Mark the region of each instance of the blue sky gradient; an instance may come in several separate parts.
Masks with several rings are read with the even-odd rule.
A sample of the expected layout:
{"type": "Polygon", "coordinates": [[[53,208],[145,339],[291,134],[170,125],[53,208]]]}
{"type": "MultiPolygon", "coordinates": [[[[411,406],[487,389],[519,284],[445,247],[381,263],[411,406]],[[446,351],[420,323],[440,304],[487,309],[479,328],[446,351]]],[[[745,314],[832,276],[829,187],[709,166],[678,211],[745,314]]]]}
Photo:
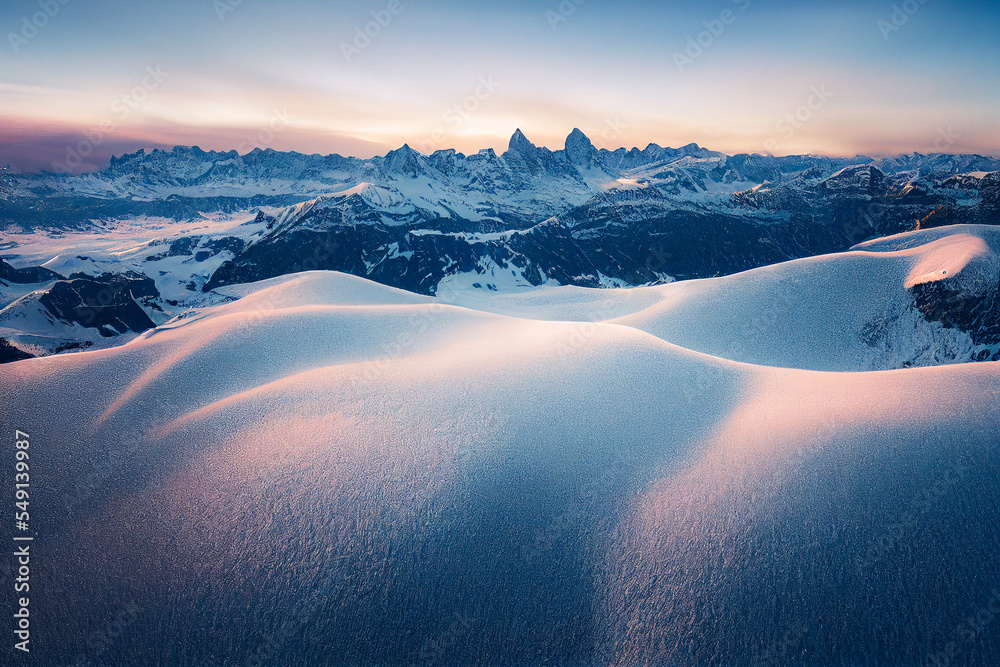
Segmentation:
{"type": "Polygon", "coordinates": [[[295,1],[278,5],[256,0],[179,0],[169,3],[86,0],[7,0],[0,11],[0,161],[22,170],[47,169],[85,139],[95,144],[78,169],[100,168],[110,154],[146,147],[198,144],[205,148],[249,150],[254,147],[371,156],[408,143],[419,150],[503,148],[517,126],[535,143],[558,149],[573,126],[582,128],[599,147],[696,143],[727,152],[874,154],[919,151],[1000,153],[1000,2],[882,1],[829,3],[740,0],[693,2],[524,1],[481,4],[429,0],[295,1]]]}

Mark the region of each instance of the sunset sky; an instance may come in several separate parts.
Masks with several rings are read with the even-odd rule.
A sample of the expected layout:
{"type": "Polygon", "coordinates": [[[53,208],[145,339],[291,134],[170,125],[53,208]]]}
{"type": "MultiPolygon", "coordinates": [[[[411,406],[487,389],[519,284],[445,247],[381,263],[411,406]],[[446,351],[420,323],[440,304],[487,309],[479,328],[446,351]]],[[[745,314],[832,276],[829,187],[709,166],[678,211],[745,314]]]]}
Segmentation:
{"type": "Polygon", "coordinates": [[[351,2],[232,0],[176,0],[170,3],[99,0],[6,0],[0,9],[0,162],[18,170],[53,170],[56,162],[84,171],[104,166],[111,154],[179,144],[246,152],[256,147],[368,157],[408,143],[417,150],[503,148],[518,126],[534,143],[560,149],[571,128],[580,127],[600,147],[698,144],[727,152],[863,154],[940,151],[1000,154],[1000,2],[852,0],[845,2],[718,0],[710,2],[612,2],[605,0],[473,3],[439,0],[366,0],[351,2]]]}

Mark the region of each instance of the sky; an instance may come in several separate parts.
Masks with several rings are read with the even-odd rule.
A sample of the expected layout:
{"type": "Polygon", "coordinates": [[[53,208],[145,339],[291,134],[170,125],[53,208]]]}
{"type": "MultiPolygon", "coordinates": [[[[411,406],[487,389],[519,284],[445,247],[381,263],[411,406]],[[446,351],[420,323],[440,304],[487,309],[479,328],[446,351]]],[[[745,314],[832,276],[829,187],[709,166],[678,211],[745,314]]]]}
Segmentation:
{"type": "Polygon", "coordinates": [[[135,150],[188,145],[245,153],[256,147],[370,157],[407,144],[424,153],[452,147],[467,154],[485,148],[503,150],[517,127],[536,144],[558,150],[573,127],[581,128],[598,147],[697,144],[729,153],[868,155],[917,152],[971,152],[1000,156],[1000,5],[998,1],[891,0],[793,1],[741,0],[617,2],[606,0],[553,0],[474,3],[445,0],[357,0],[353,1],[173,0],[169,3],[104,0],[4,0],[0,11],[0,163],[16,171],[88,171],[106,166],[110,157],[135,150]]]}

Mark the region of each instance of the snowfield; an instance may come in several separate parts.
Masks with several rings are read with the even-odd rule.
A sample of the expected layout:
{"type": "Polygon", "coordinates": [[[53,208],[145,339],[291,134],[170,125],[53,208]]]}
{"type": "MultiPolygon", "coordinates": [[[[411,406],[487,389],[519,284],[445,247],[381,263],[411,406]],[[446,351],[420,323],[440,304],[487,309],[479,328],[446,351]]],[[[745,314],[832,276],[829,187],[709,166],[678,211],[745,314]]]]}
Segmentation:
{"type": "Polygon", "coordinates": [[[726,277],[630,289],[547,287],[495,294],[456,286],[430,298],[335,272],[313,271],[215,290],[215,305],[190,310],[120,347],[20,361],[0,366],[3,433],[30,432],[33,520],[39,531],[31,602],[39,633],[36,659],[98,664],[486,664],[648,665],[920,664],[987,664],[1000,654],[1000,531],[1000,363],[960,363],[978,343],[964,330],[925,318],[911,288],[949,276],[971,290],[996,289],[1000,235],[994,227],[957,226],[880,239],[844,253],[788,262],[726,277]]]}

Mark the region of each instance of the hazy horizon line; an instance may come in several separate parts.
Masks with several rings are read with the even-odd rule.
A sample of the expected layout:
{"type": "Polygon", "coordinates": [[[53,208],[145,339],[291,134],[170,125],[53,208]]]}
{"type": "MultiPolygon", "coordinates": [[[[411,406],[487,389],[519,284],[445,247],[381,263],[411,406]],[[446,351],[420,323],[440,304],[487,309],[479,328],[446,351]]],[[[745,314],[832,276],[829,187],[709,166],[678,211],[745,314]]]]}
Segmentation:
{"type": "MultiPolygon", "coordinates": [[[[6,156],[0,158],[0,167],[9,173],[24,176],[71,176],[102,172],[110,168],[112,161],[140,153],[152,154],[158,152],[170,153],[178,149],[197,150],[207,153],[227,154],[235,152],[238,156],[243,157],[259,152],[267,152],[348,159],[364,161],[385,157],[389,154],[407,147],[422,156],[429,157],[440,152],[454,151],[458,155],[468,156],[490,151],[500,156],[508,152],[509,147],[486,146],[473,151],[466,151],[451,147],[442,147],[427,151],[417,142],[407,141],[395,148],[389,148],[383,153],[374,152],[368,156],[336,152],[306,151],[298,149],[256,145],[249,147],[239,145],[226,149],[212,147],[204,148],[198,143],[168,143],[153,141],[142,143],[133,138],[124,142],[132,145],[131,150],[122,145],[114,152],[106,153],[98,160],[73,167],[53,161],[50,169],[24,169],[6,160],[6,156]]],[[[753,155],[772,158],[803,157],[846,158],[863,157],[878,159],[911,155],[968,155],[1000,159],[1000,154],[988,151],[913,150],[900,152],[881,150],[855,153],[851,155],[820,150],[804,152],[773,153],[767,152],[728,151],[712,148],[695,141],[673,146],[650,141],[645,147],[633,146],[619,146],[615,148],[604,146],[593,146],[598,152],[615,153],[621,150],[628,152],[635,150],[644,151],[654,147],[672,150],[679,150],[690,146],[731,157],[742,155],[753,155]]],[[[534,147],[547,150],[553,153],[565,151],[565,145],[557,148],[533,142],[525,136],[534,147]]],[[[40,135],[35,139],[40,143],[54,139],[52,135],[40,135]]],[[[32,138],[18,137],[24,147],[32,145],[32,138]]],[[[584,131],[574,128],[567,136],[578,130],[593,143],[593,139],[584,131]]],[[[87,138],[76,143],[81,146],[89,142],[87,138]]],[[[516,128],[511,137],[520,132],[524,136],[520,128],[516,128]]]]}

